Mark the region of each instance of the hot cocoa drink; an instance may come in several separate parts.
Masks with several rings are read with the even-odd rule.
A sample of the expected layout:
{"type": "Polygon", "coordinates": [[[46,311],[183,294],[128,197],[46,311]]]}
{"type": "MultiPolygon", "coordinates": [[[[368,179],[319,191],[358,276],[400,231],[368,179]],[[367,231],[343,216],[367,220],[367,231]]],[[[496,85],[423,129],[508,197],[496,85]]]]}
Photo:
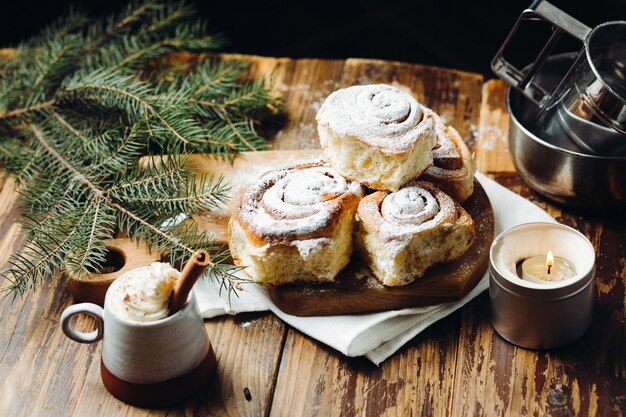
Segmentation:
{"type": "Polygon", "coordinates": [[[101,366],[101,374],[105,387],[118,399],[134,405],[150,407],[160,407],[178,403],[204,389],[215,368],[215,357],[209,341],[193,295],[185,296],[186,302],[180,310],[170,312],[171,299],[174,289],[184,278],[179,271],[164,263],[153,264],[130,271],[113,282],[106,295],[104,309],[94,304],[85,303],[72,306],[65,310],[62,317],[62,325],[65,332],[72,339],[85,343],[96,341],[104,335],[101,366]],[[71,316],[82,313],[89,314],[96,318],[98,329],[95,333],[78,333],[69,324],[71,316]]]}

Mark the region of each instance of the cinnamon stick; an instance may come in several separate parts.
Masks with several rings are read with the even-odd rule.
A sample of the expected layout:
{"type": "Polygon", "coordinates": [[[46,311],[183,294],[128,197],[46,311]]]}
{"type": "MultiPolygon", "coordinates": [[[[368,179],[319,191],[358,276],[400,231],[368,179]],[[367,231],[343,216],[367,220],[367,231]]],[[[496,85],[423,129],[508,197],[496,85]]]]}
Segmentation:
{"type": "Polygon", "coordinates": [[[210,262],[210,257],[208,252],[204,250],[197,250],[190,258],[185,265],[180,277],[177,281],[173,290],[170,300],[169,311],[171,316],[181,309],[182,309],[187,300],[189,294],[193,286],[205,268],[210,262]]]}

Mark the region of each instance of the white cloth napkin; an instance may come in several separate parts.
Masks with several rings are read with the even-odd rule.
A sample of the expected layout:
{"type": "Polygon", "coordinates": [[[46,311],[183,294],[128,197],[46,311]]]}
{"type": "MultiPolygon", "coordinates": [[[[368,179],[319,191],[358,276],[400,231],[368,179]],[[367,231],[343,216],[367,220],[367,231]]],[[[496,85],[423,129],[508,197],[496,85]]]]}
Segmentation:
{"type": "MultiPolygon", "coordinates": [[[[367,314],[308,317],[298,317],[287,314],[278,309],[272,302],[264,288],[253,284],[243,286],[243,291],[239,291],[239,297],[233,296],[230,303],[224,294],[219,295],[219,286],[211,279],[198,280],[194,288],[201,313],[205,319],[225,314],[270,310],[285,322],[313,338],[334,348],[348,356],[364,356],[377,365],[393,354],[408,341],[432,324],[461,307],[488,288],[488,274],[485,275],[476,287],[460,301],[437,305],[367,314]]],[[[483,175],[477,172],[476,177],[486,191],[494,210],[496,235],[508,228],[522,223],[535,222],[555,222],[553,218],[542,209],[483,175]]]]}

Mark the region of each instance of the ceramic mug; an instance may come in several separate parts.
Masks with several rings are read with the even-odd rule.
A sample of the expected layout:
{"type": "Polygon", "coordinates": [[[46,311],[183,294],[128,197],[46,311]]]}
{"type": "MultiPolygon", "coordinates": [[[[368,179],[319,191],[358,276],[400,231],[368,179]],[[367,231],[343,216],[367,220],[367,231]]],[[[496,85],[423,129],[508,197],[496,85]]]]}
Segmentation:
{"type": "Polygon", "coordinates": [[[105,298],[104,308],[92,303],[81,303],[66,308],[61,317],[61,325],[64,332],[70,339],[82,343],[92,343],[102,339],[101,375],[105,386],[112,395],[121,400],[130,404],[149,407],[159,407],[178,403],[202,390],[206,385],[215,368],[215,356],[198,310],[196,300],[192,293],[183,309],[168,317],[153,322],[133,322],[117,316],[111,311],[109,298],[118,284],[122,283],[124,274],[112,284],[105,298]],[[97,328],[92,332],[79,332],[72,327],[70,318],[79,314],[86,314],[95,318],[97,328]]]}

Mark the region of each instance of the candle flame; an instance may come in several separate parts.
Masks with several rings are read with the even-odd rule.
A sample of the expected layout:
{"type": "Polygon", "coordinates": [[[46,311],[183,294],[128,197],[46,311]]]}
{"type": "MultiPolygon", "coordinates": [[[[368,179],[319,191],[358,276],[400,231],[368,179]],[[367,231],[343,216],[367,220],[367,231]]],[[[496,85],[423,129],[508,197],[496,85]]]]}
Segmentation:
{"type": "Polygon", "coordinates": [[[549,275],[554,264],[554,256],[552,251],[550,250],[549,250],[546,257],[546,264],[547,272],[549,275]]]}

